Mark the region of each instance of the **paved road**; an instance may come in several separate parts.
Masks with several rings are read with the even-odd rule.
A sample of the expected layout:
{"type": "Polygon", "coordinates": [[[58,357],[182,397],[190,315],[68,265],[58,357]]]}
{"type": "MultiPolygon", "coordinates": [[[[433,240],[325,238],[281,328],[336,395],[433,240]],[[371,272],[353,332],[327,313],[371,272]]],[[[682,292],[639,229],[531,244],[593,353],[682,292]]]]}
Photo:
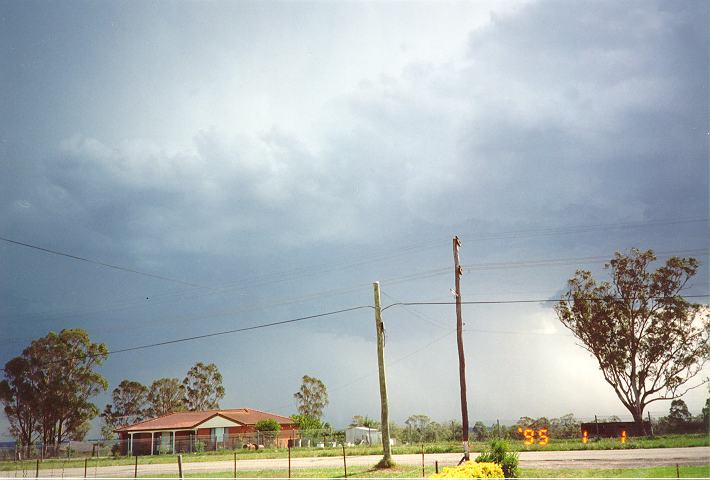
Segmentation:
{"type": "MultiPolygon", "coordinates": [[[[673,466],[677,464],[681,466],[710,464],[710,447],[690,447],[685,448],[634,449],[622,450],[590,450],[522,452],[520,456],[520,466],[526,468],[630,468],[668,465],[673,466]]],[[[237,469],[243,471],[252,471],[266,469],[287,469],[288,463],[287,459],[255,459],[237,461],[237,469]]],[[[309,468],[342,467],[342,457],[309,457],[292,459],[292,468],[309,468]]],[[[186,462],[183,466],[184,473],[232,471],[233,461],[216,461],[214,462],[186,462]]],[[[118,466],[94,468],[89,465],[87,477],[133,477],[134,466],[118,466]]],[[[160,474],[178,474],[177,464],[139,465],[139,476],[146,476],[160,474]]],[[[60,477],[67,478],[84,478],[84,467],[59,470],[40,470],[40,478],[60,477]]],[[[430,466],[437,460],[440,466],[454,465],[459,461],[460,454],[426,454],[425,463],[430,466]]],[[[372,466],[379,460],[380,456],[347,456],[347,466],[372,466]]],[[[421,465],[421,454],[394,455],[395,461],[400,464],[413,465],[421,465]]],[[[0,478],[23,478],[23,471],[18,472],[0,472],[0,478]]],[[[26,472],[25,476],[30,476],[35,472],[26,472]]]]}

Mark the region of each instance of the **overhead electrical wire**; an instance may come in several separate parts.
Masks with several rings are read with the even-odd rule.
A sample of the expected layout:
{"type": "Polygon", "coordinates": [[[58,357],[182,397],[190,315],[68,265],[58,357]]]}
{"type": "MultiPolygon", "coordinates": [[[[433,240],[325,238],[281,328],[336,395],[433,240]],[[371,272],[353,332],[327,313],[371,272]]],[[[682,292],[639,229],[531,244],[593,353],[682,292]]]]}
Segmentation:
{"type": "MultiPolygon", "coordinates": [[[[231,290],[253,287],[253,281],[263,279],[267,281],[256,286],[261,286],[311,275],[348,268],[409,254],[416,251],[433,248],[441,244],[441,241],[418,244],[402,247],[391,253],[378,255],[355,262],[334,266],[330,264],[321,266],[319,270],[311,270],[307,267],[303,267],[284,272],[275,272],[254,277],[249,284],[245,284],[248,280],[241,279],[238,286],[233,286],[236,282],[228,283],[221,287],[210,287],[165,276],[141,271],[88,258],[11,239],[4,237],[0,237],[2,241],[73,259],[144,276],[182,284],[192,287],[189,291],[166,292],[162,294],[152,294],[153,299],[165,296],[183,295],[195,290],[208,290],[207,294],[214,294],[225,293],[231,290]]],[[[627,222],[604,224],[582,225],[567,227],[553,227],[473,235],[467,240],[482,240],[508,238],[519,238],[527,236],[545,236],[572,233],[582,233],[602,229],[632,228],[636,227],[673,225],[691,223],[707,222],[708,218],[689,218],[685,219],[661,220],[641,222],[627,222]]],[[[132,302],[130,306],[144,306],[144,302],[132,302]]]]}
{"type": "Polygon", "coordinates": [[[64,252],[43,247],[11,239],[4,237],[0,237],[0,241],[2,241],[51,254],[68,258],[88,263],[97,265],[116,270],[135,274],[156,279],[167,281],[197,288],[211,288],[205,286],[190,282],[161,275],[155,274],[104,262],[83,257],[64,252]]]}
{"type": "MultiPolygon", "coordinates": [[[[318,292],[290,299],[273,301],[265,304],[252,304],[242,308],[205,315],[185,317],[183,321],[208,319],[221,317],[278,306],[283,306],[313,299],[348,293],[369,287],[369,283],[355,286],[318,292]]],[[[552,265],[557,265],[582,262],[588,263],[607,262],[607,257],[601,256],[588,256],[583,257],[502,262],[481,264],[473,264],[465,266],[468,270],[510,268],[531,268],[552,265]]],[[[389,285],[451,273],[452,267],[444,267],[387,279],[381,283],[389,285]]],[[[707,253],[707,249],[686,249],[681,250],[657,252],[658,255],[663,255],[697,253],[707,253]]],[[[557,301],[548,299],[533,300],[495,301],[481,301],[480,304],[493,303],[535,303],[557,301]]],[[[11,338],[5,338],[0,343],[14,343],[27,339],[11,338]]],[[[159,323],[163,324],[174,323],[176,319],[172,318],[159,323]]],[[[110,330],[110,327],[99,327],[94,330],[100,331],[110,330]]],[[[100,310],[92,313],[100,313],[107,310],[100,310]]],[[[384,308],[388,308],[400,304],[397,303],[384,308]]],[[[474,304],[471,302],[463,302],[463,304],[474,304]]],[[[124,329],[124,325],[116,328],[124,329]]],[[[450,304],[448,301],[440,304],[450,304]]],[[[694,296],[685,296],[692,299],[694,296]]],[[[47,320],[56,320],[56,317],[47,320]]]]}
{"type": "MultiPolygon", "coordinates": [[[[374,309],[373,305],[363,305],[291,319],[272,322],[222,331],[170,340],[143,345],[112,350],[102,354],[93,354],[70,357],[74,359],[82,359],[108,356],[113,354],[134,351],[213,337],[260,329],[288,324],[364,309],[374,309]]],[[[465,301],[460,304],[474,304],[478,305],[489,304],[507,304],[526,303],[555,302],[560,301],[555,299],[508,300],[488,301],[465,301]]],[[[384,311],[395,306],[426,305],[455,305],[457,302],[397,302],[380,309],[384,311]]],[[[683,298],[709,297],[710,295],[688,295],[683,298]]],[[[46,362],[48,364],[66,361],[69,359],[65,358],[46,362]]],[[[587,298],[586,301],[601,301],[608,299],[587,298]]],[[[649,297],[654,299],[675,298],[673,297],[649,297]]],[[[504,333],[502,332],[486,332],[481,329],[481,333],[504,333]]],[[[521,333],[532,333],[530,332],[517,332],[521,333]]]]}
{"type": "MultiPolygon", "coordinates": [[[[549,298],[545,299],[532,299],[510,300],[492,300],[470,301],[461,301],[461,305],[484,305],[507,304],[547,303],[550,302],[560,302],[562,299],[554,299],[549,298]]],[[[385,306],[380,310],[384,311],[392,307],[399,306],[426,305],[457,305],[455,301],[447,302],[398,302],[385,306]]],[[[647,297],[650,299],[661,300],[679,297],[686,298],[705,298],[710,297],[710,294],[701,294],[699,295],[685,295],[667,296],[647,297]]],[[[600,298],[595,298],[592,297],[580,299],[586,301],[605,301],[610,299],[600,298]]],[[[624,298],[613,297],[616,300],[624,300],[624,298]]]]}
{"type": "Polygon", "coordinates": [[[329,316],[368,308],[370,309],[375,308],[369,305],[363,305],[332,311],[285,320],[255,325],[206,334],[192,336],[137,346],[111,350],[105,353],[82,355],[45,362],[45,364],[64,362],[70,359],[82,359],[108,356],[113,354],[122,353],[139,350],[180,343],[219,336],[249,331],[277,326],[295,323],[307,320],[329,316]]]}

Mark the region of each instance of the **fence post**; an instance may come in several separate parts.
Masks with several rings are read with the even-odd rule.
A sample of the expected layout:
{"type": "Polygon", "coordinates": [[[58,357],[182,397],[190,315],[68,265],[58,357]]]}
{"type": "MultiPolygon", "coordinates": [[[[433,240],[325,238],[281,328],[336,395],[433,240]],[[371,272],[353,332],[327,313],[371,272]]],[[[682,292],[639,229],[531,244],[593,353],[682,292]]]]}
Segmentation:
{"type": "Polygon", "coordinates": [[[183,478],[182,458],[182,454],[179,454],[177,459],[178,461],[179,479],[182,480],[183,478]]]}
{"type": "Polygon", "coordinates": [[[597,437],[599,437],[599,429],[597,415],[595,415],[596,434],[597,437]]]}
{"type": "Polygon", "coordinates": [[[345,446],[343,443],[342,447],[343,455],[344,473],[344,477],[347,478],[347,470],[346,459],[345,446]]]}
{"type": "Polygon", "coordinates": [[[424,445],[423,443],[421,447],[422,463],[422,478],[425,478],[425,464],[424,449],[424,445]]]}
{"type": "Polygon", "coordinates": [[[680,478],[679,468],[679,464],[677,462],[676,467],[677,478],[680,478]]]}
{"type": "Polygon", "coordinates": [[[138,462],[138,457],[136,454],[135,458],[134,471],[134,478],[137,478],[138,462]]]}
{"type": "Polygon", "coordinates": [[[235,479],[237,475],[237,455],[236,450],[233,455],[234,455],[233,476],[235,479]]]}
{"type": "Polygon", "coordinates": [[[288,478],[291,478],[291,445],[288,445],[288,478]]]}
{"type": "Polygon", "coordinates": [[[438,474],[439,472],[438,460],[436,460],[435,463],[435,473],[438,474]]]}
{"type": "Polygon", "coordinates": [[[39,475],[39,466],[40,460],[41,459],[37,458],[36,463],[36,472],[35,477],[37,478],[39,475]]]}
{"type": "Polygon", "coordinates": [[[85,458],[84,467],[84,478],[88,477],[87,476],[88,458],[85,458]]]}

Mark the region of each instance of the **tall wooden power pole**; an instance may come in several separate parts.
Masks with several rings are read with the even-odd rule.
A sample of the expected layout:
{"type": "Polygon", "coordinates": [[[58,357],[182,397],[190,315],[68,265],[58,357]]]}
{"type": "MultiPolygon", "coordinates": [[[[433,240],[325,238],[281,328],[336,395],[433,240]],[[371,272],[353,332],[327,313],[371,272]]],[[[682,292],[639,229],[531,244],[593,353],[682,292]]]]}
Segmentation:
{"type": "Polygon", "coordinates": [[[466,388],[465,365],[465,359],[463,345],[462,318],[461,299],[460,282],[460,278],[463,272],[459,260],[459,248],[461,245],[458,235],[453,238],[453,251],[455,271],[455,288],[456,306],[457,328],[457,340],[459,363],[460,388],[462,421],[462,439],[464,454],[462,461],[467,461],[470,459],[469,452],[469,438],[468,434],[469,430],[466,388]]]}
{"type": "Polygon", "coordinates": [[[394,465],[391,454],[389,427],[389,419],[387,393],[384,357],[384,327],[381,315],[380,287],[379,282],[373,282],[374,293],[375,315],[375,320],[377,340],[377,347],[379,374],[379,380],[381,403],[381,420],[382,440],[384,456],[377,466],[381,468],[388,468],[394,465]]]}

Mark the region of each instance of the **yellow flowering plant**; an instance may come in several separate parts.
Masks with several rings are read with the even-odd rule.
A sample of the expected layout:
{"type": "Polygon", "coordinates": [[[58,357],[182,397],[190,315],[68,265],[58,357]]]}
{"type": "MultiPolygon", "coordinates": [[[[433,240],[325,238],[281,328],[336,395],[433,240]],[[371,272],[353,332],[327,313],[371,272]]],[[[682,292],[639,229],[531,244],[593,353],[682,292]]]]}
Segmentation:
{"type": "Polygon", "coordinates": [[[441,473],[432,475],[432,478],[505,478],[501,466],[495,463],[485,462],[479,463],[468,461],[461,465],[454,467],[445,467],[441,473]]]}

